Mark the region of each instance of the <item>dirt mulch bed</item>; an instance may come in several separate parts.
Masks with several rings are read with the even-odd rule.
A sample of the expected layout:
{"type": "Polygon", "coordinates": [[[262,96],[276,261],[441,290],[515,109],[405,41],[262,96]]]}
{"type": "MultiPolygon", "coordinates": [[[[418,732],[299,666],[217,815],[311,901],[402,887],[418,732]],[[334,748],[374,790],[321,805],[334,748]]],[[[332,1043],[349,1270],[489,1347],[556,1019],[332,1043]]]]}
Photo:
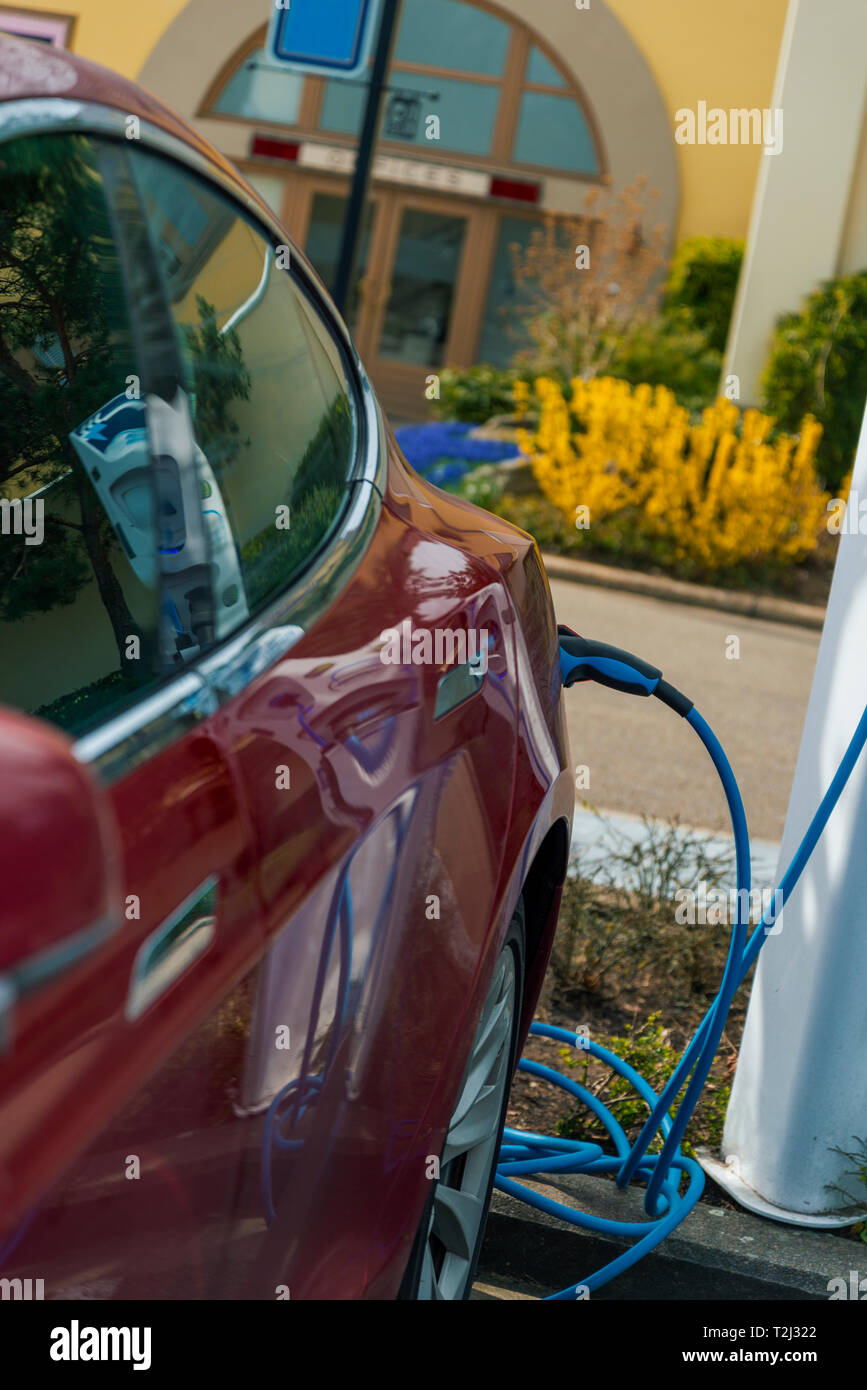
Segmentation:
{"type": "MultiPolygon", "coordinates": [[[[566,972],[563,967],[567,933],[561,916],[553,957],[536,1012],[536,1019],[573,1032],[586,1024],[590,1037],[597,1040],[623,1034],[630,1023],[634,1033],[652,1013],[660,1012],[668,1043],[680,1053],[686,1046],[713,1000],[715,988],[694,989],[675,973],[667,973],[653,963],[640,967],[628,957],[599,980],[587,978],[580,968],[566,972]]],[[[506,1125],[543,1134],[557,1135],[557,1122],[576,1112],[571,1097],[564,1091],[519,1070],[514,1081],[506,1125]]],[[[711,1076],[730,1084],[734,1074],[745,1015],[751,974],[735,997],[711,1076]]],[[[578,1072],[571,1073],[560,1055],[561,1043],[538,1037],[529,1037],[522,1056],[581,1080],[578,1072]]],[[[704,1198],[716,1205],[734,1206],[730,1199],[709,1180],[704,1198]]],[[[714,953],[720,956],[720,975],[725,954],[718,937],[714,953]]],[[[727,929],[696,927],[694,931],[721,931],[727,940],[727,929]]],[[[576,1048],[570,1054],[577,1059],[581,1056],[576,1048]]],[[[598,898],[607,898],[603,889],[598,898]]]]}

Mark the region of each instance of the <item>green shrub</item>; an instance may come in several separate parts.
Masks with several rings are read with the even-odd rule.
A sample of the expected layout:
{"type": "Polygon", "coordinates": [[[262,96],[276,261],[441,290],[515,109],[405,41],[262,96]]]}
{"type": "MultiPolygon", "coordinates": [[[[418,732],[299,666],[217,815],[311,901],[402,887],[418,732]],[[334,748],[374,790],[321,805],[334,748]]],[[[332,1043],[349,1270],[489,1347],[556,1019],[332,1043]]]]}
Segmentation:
{"type": "Polygon", "coordinates": [[[688,313],[682,308],[634,325],[615,350],[607,375],[627,380],[634,386],[643,382],[652,386],[665,385],[674,393],[678,402],[692,412],[697,412],[712,404],[717,396],[722,368],[722,354],[710,345],[703,331],[691,325],[688,313]]]}
{"type": "MultiPolygon", "coordinates": [[[[672,260],[663,302],[664,317],[685,311],[688,327],[703,334],[710,348],[721,354],[724,350],[744,253],[744,243],[736,239],[698,236],[686,239],[680,244],[672,260]]],[[[676,389],[671,381],[665,383],[676,389]]]]}
{"type": "MultiPolygon", "coordinates": [[[[665,289],[662,312],[648,319],[639,318],[613,340],[609,333],[602,347],[606,374],[637,383],[666,385],[691,412],[699,411],[716,399],[722,367],[722,357],[743,255],[743,243],[732,239],[698,237],[685,240],[675,253],[665,289]]],[[[529,360],[519,367],[504,369],[481,363],[468,369],[445,368],[440,375],[440,399],[432,403],[432,411],[439,419],[481,424],[495,415],[513,413],[512,389],[518,379],[530,383],[539,374],[550,370],[550,364],[529,360]]],[[[551,332],[557,337],[556,323],[562,320],[562,309],[550,304],[551,332]]],[[[565,377],[559,383],[566,388],[565,377]]]]}
{"type": "Polygon", "coordinates": [[[493,416],[513,413],[515,409],[512,393],[513,384],[519,379],[530,380],[530,374],[525,371],[497,368],[481,363],[468,369],[446,368],[440,374],[440,400],[432,403],[433,413],[440,419],[482,424],[493,416]]]}
{"type": "Polygon", "coordinates": [[[836,490],[851,468],[867,395],[867,270],[852,275],[829,280],[808,296],[801,310],[784,315],[778,322],[763,382],[766,408],[783,430],[790,430],[809,411],[822,424],[824,432],[817,454],[817,470],[825,486],[836,490]]]}

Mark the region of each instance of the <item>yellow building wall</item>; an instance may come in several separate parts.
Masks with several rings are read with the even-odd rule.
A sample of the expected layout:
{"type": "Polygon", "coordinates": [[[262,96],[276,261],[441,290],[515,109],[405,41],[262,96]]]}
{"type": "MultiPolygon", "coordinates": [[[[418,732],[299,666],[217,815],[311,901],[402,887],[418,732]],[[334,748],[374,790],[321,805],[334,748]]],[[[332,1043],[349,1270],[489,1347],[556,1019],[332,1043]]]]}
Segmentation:
{"type": "MultiPolygon", "coordinates": [[[[605,0],[609,8],[640,47],[654,75],[675,127],[674,114],[680,108],[696,109],[699,101],[726,109],[770,106],[788,0],[664,0],[605,0]]],[[[676,240],[695,235],[746,237],[759,163],[765,156],[760,147],[729,145],[677,145],[683,195],[676,240]]]]}
{"type": "Polygon", "coordinates": [[[73,52],[133,79],[161,34],[183,8],[187,0],[148,0],[143,4],[136,0],[79,0],[64,4],[64,0],[31,0],[25,5],[6,4],[4,0],[1,9],[77,16],[70,47],[73,52]]]}
{"type": "MultiPolygon", "coordinates": [[[[722,108],[769,107],[788,0],[691,0],[604,0],[641,49],[655,77],[671,115],[673,139],[675,111],[684,107],[695,109],[700,100],[722,108]]],[[[699,234],[745,237],[762,149],[755,146],[678,146],[677,151],[682,182],[682,201],[676,239],[699,234]]],[[[164,29],[184,7],[185,0],[99,0],[79,0],[72,48],[80,54],[134,79],[164,29]]],[[[62,12],[63,0],[34,0],[24,9],[62,12]]],[[[250,10],[250,28],[254,28],[256,11],[250,10]]]]}

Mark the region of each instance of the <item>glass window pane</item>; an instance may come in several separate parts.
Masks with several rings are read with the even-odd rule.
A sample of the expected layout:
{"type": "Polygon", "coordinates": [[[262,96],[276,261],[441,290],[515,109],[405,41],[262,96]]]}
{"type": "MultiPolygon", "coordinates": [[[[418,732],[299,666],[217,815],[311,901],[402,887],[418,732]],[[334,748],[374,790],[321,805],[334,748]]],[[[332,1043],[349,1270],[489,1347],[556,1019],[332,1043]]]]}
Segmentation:
{"type": "Polygon", "coordinates": [[[526,92],[523,96],[513,154],[515,162],[536,164],[553,168],[586,173],[599,172],[592,137],[584,115],[579,106],[572,99],[543,93],[526,92]]]}
{"type": "Polygon", "coordinates": [[[484,10],[460,0],[404,0],[403,16],[397,42],[396,61],[410,62],[499,77],[503,72],[510,34],[510,25],[484,10]]]}
{"type": "Polygon", "coordinates": [[[380,356],[409,363],[439,365],[443,363],[466,227],[466,219],[409,208],[402,215],[399,242],[379,347],[380,356]]]}
{"type": "Polygon", "coordinates": [[[3,209],[3,263],[0,267],[0,334],[7,350],[0,378],[0,418],[5,423],[0,442],[0,702],[40,715],[76,735],[108,720],[159,682],[158,640],[159,598],[150,451],[142,401],[126,399],[125,387],[139,374],[122,284],[121,268],[108,216],[95,144],[83,136],[46,135],[9,142],[0,150],[0,205],[3,209]]]}
{"type": "MultiPolygon", "coordinates": [[[[348,198],[337,194],[316,193],[314,197],[306,246],[308,256],[329,290],[333,291],[338,261],[343,239],[348,198]]],[[[361,281],[365,275],[375,208],[372,202],[368,200],[364,210],[352,288],[350,309],[345,316],[348,325],[353,326],[357,317],[360,299],[361,281]]]]}
{"type": "Polygon", "coordinates": [[[499,233],[478,355],[479,361],[499,367],[508,367],[517,352],[528,345],[529,341],[521,328],[519,314],[515,312],[528,301],[528,297],[519,293],[513,272],[512,246],[516,244],[525,251],[537,221],[530,218],[501,217],[499,233]]]}
{"type": "MultiPolygon", "coordinates": [[[[196,434],[214,490],[205,509],[212,522],[215,549],[233,550],[240,564],[246,609],[253,612],[278,595],[319,546],[341,509],[355,452],[356,414],[338,347],[258,229],[217,193],[168,161],[137,149],[135,155],[143,202],[157,240],[170,246],[175,265],[167,261],[167,285],[192,388],[196,434]],[[177,225],[190,198],[208,207],[207,231],[195,244],[177,237],[177,225]]],[[[237,586],[227,585],[222,601],[234,612],[237,586]]]]}
{"type": "Polygon", "coordinates": [[[526,75],[527,82],[557,86],[561,87],[565,86],[564,80],[561,74],[537,47],[532,47],[530,54],[526,75]]]}
{"type": "Polygon", "coordinates": [[[215,103],[215,109],[220,112],[251,119],[292,125],[297,121],[304,77],[300,74],[287,70],[279,70],[264,64],[264,50],[257,50],[230,78],[215,103]]]}
{"type": "Polygon", "coordinates": [[[367,81],[350,82],[338,79],[329,79],[326,83],[322,104],[319,125],[321,130],[356,135],[360,135],[367,93],[367,81]]]}
{"type": "Polygon", "coordinates": [[[483,156],[490,153],[500,94],[500,88],[436,76],[395,71],[392,75],[392,90],[386,112],[382,138],[424,148],[429,152],[444,150],[483,156]],[[428,140],[426,136],[426,118],[429,114],[438,116],[440,123],[440,141],[428,140]]]}
{"type": "MultiPolygon", "coordinates": [[[[416,74],[396,70],[392,72],[391,89],[383,118],[382,139],[433,152],[448,151],[484,156],[490,152],[500,93],[499,87],[440,77],[433,74],[416,74]],[[426,138],[426,117],[438,115],[440,123],[440,138],[437,142],[426,138]]],[[[366,88],[331,80],[327,86],[320,123],[321,129],[356,134],[360,132],[366,88]]]]}

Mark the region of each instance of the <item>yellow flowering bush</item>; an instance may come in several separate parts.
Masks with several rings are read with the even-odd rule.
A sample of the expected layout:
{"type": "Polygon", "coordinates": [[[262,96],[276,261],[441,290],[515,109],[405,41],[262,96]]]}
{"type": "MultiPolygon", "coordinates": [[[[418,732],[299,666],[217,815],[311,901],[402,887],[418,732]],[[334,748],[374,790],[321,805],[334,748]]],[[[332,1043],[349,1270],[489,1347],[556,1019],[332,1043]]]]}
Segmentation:
{"type": "Polygon", "coordinates": [[[572,379],[569,399],[554,380],[540,376],[531,387],[520,381],[514,389],[518,408],[539,410],[536,431],[522,431],[519,441],[543,493],[576,527],[592,529],[606,521],[646,542],[649,548],[690,571],[711,573],[758,562],[797,562],[815,547],[829,498],[817,481],[814,460],[822,428],[810,414],[802,421],[799,435],[772,434],[774,419],[754,409],[744,410],[722,397],[704,411],[697,425],[665,386],[636,385],[612,378],[572,379]]]}

